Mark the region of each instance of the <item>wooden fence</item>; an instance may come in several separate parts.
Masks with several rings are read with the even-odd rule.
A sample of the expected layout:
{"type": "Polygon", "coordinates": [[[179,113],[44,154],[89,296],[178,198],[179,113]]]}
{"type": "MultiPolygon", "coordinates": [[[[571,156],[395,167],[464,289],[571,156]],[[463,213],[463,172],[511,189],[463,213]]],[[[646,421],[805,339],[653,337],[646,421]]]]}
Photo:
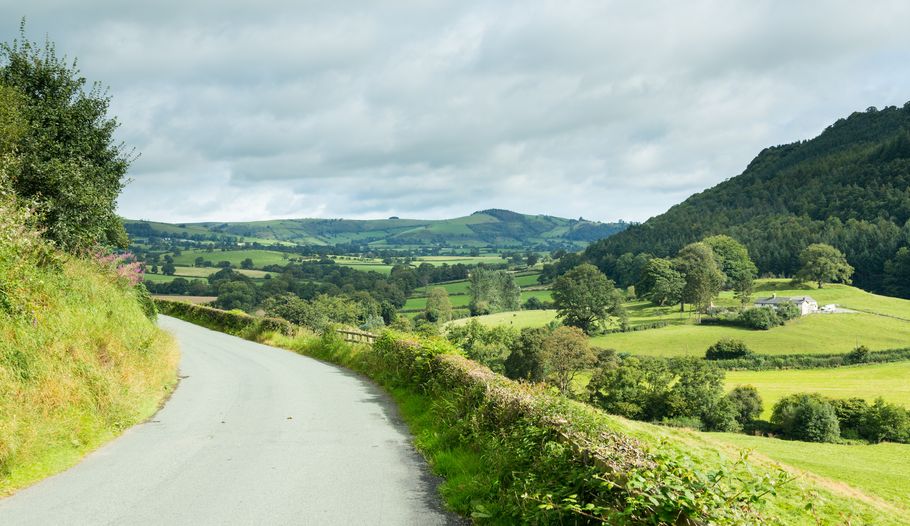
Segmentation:
{"type": "Polygon", "coordinates": [[[342,337],[345,342],[352,343],[358,343],[373,344],[377,337],[377,335],[367,332],[352,330],[338,329],[337,331],[342,337]]]}

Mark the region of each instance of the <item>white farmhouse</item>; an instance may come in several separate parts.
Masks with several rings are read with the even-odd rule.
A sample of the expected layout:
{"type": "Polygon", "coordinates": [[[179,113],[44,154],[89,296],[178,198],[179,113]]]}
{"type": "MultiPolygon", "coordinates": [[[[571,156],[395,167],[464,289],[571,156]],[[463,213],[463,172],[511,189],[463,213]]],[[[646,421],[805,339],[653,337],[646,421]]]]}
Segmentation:
{"type": "Polygon", "coordinates": [[[787,297],[779,297],[774,294],[771,297],[757,300],[754,305],[757,307],[766,307],[775,308],[782,304],[791,303],[797,306],[802,316],[819,311],[818,303],[811,296],[787,297]]]}

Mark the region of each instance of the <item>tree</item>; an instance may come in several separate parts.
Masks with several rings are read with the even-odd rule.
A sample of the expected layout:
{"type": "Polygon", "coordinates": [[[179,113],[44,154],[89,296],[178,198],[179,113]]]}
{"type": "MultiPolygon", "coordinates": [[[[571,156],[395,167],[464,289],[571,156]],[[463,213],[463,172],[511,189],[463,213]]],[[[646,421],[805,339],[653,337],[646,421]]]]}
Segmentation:
{"type": "Polygon", "coordinates": [[[26,39],[23,21],[19,40],[0,45],[0,84],[16,90],[21,96],[21,114],[27,124],[15,145],[21,162],[13,179],[13,191],[33,203],[39,213],[44,235],[66,251],[82,251],[100,243],[125,247],[128,241],[122,223],[116,213],[116,200],[123,186],[123,180],[131,159],[121,144],[115,143],[113,135],[118,125],[115,119],[107,116],[110,98],[97,84],[86,91],[86,79],[81,76],[74,63],[70,65],[57,55],[53,43],[47,42],[42,46],[26,39]]]}
{"type": "Polygon", "coordinates": [[[468,280],[469,292],[472,298],[469,307],[473,315],[504,311],[520,309],[520,289],[515,282],[512,273],[502,270],[492,271],[482,267],[478,267],[471,271],[468,280]]]}
{"type": "Polygon", "coordinates": [[[702,241],[712,249],[718,266],[725,276],[725,288],[734,291],[734,296],[744,305],[750,302],[754,279],[757,274],[757,268],[749,256],[748,249],[741,243],[729,236],[723,235],[717,235],[706,238],[702,241]]]}
{"type": "Polygon", "coordinates": [[[910,248],[906,247],[901,247],[896,253],[893,258],[886,261],[884,268],[884,291],[889,295],[905,298],[910,298],[910,248]]]}
{"type": "Polygon", "coordinates": [[[808,246],[800,255],[801,268],[797,274],[798,280],[815,281],[820,289],[827,282],[842,282],[850,285],[854,268],[847,262],[843,253],[831,245],[818,243],[808,246]]]}
{"type": "Polygon", "coordinates": [[[530,252],[526,255],[526,264],[528,268],[535,266],[539,260],[539,256],[536,253],[530,252]]]}
{"type": "Polygon", "coordinates": [[[570,393],[572,381],[579,372],[594,365],[597,359],[589,345],[587,336],[583,331],[575,327],[562,326],[553,331],[543,342],[543,357],[546,364],[547,375],[564,395],[570,393]]]}
{"type": "Polygon", "coordinates": [[[162,274],[170,276],[175,274],[176,268],[172,260],[166,261],[161,268],[162,274]]]}
{"type": "Polygon", "coordinates": [[[693,243],[680,250],[675,261],[677,270],[684,276],[685,282],[681,297],[681,309],[686,302],[694,305],[697,312],[705,312],[721,290],[725,277],[718,267],[713,250],[707,245],[703,243],[693,243]]]}
{"type": "Polygon", "coordinates": [[[537,327],[538,328],[525,328],[521,330],[519,337],[504,363],[504,374],[511,379],[538,382],[543,381],[546,371],[546,365],[544,359],[544,344],[550,333],[549,329],[537,327]]]}
{"type": "Polygon", "coordinates": [[[195,258],[194,262],[194,266],[197,267],[202,267],[204,264],[205,259],[201,256],[199,256],[195,258]]]}
{"type": "Polygon", "coordinates": [[[452,307],[448,293],[444,287],[433,287],[429,292],[426,303],[425,314],[428,321],[436,323],[444,323],[450,320],[452,316],[452,307]]]}
{"type": "Polygon", "coordinates": [[[868,440],[876,443],[884,441],[901,442],[905,443],[910,441],[910,415],[906,409],[896,405],[886,403],[882,398],[878,398],[869,408],[862,420],[861,429],[861,435],[868,440]]]}
{"type": "Polygon", "coordinates": [[[757,390],[754,386],[747,385],[745,386],[737,386],[727,394],[727,398],[734,406],[736,413],[736,420],[742,425],[746,425],[756,420],[761,414],[763,410],[763,402],[757,390]]]}
{"type": "Polygon", "coordinates": [[[597,324],[606,321],[610,315],[624,317],[621,293],[615,289],[613,282],[592,264],[581,264],[558,278],[554,283],[552,289],[553,302],[559,317],[563,319],[566,325],[579,328],[590,335],[595,329],[597,324]]]}
{"type": "Polygon", "coordinates": [[[684,276],[674,269],[672,261],[661,258],[650,259],[642,272],[641,280],[636,286],[636,292],[642,297],[659,306],[670,305],[680,302],[683,290],[686,283],[684,276]]]}
{"type": "Polygon", "coordinates": [[[241,261],[241,265],[240,265],[242,269],[252,269],[254,266],[253,260],[250,258],[246,258],[241,261]]]}
{"type": "Polygon", "coordinates": [[[812,442],[836,442],[840,437],[839,421],[832,405],[825,399],[817,394],[798,393],[784,397],[775,404],[770,422],[778,428],[784,437],[812,442]]]}

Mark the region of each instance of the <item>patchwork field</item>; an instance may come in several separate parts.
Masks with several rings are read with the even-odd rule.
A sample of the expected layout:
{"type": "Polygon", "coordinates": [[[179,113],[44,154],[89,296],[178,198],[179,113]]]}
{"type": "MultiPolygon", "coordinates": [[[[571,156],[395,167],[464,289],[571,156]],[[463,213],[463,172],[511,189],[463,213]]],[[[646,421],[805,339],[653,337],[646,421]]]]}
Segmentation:
{"type": "Polygon", "coordinates": [[[749,449],[774,461],[849,485],[867,495],[883,499],[882,506],[895,506],[910,516],[910,493],[908,489],[910,469],[910,445],[885,443],[873,445],[858,445],[824,444],[794,441],[727,433],[703,433],[708,440],[742,449],[749,449]]]}
{"type": "MultiPolygon", "coordinates": [[[[182,278],[190,280],[195,279],[204,279],[222,269],[214,267],[194,267],[176,266],[176,270],[174,275],[153,274],[148,272],[143,275],[143,279],[157,283],[170,282],[177,278],[182,278]]],[[[254,279],[263,279],[268,272],[257,270],[235,268],[234,271],[254,279]]]]}

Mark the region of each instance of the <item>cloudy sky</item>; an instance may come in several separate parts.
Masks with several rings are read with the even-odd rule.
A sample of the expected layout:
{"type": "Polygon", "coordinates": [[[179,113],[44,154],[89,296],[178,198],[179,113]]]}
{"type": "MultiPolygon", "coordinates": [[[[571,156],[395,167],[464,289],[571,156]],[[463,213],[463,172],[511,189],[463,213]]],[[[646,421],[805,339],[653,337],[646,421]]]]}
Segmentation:
{"type": "Polygon", "coordinates": [[[110,86],[113,113],[121,120],[120,138],[141,153],[118,205],[123,216],[170,221],[270,219],[284,217],[452,217],[491,207],[534,213],[607,220],[645,220],[698,191],[739,173],[763,147],[813,137],[836,119],[869,106],[901,105],[910,99],[910,2],[666,1],[400,1],[396,2],[172,0],[138,3],[119,0],[0,0],[0,40],[12,40],[24,15],[31,39],[51,38],[69,57],[77,57],[84,76],[110,86]]]}

